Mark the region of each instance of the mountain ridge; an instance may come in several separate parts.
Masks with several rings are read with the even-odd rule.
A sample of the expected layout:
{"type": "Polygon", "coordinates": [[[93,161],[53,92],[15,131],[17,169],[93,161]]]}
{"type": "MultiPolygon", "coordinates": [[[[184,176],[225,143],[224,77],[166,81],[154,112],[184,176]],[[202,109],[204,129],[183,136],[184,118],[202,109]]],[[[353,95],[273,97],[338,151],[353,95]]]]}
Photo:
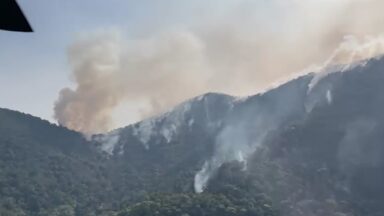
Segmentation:
{"type": "Polygon", "coordinates": [[[321,216],[356,216],[360,215],[375,216],[383,214],[384,188],[381,183],[384,179],[383,145],[384,118],[381,113],[384,108],[384,85],[384,58],[379,58],[339,71],[327,73],[310,88],[316,74],[304,75],[271,90],[245,98],[238,98],[222,94],[209,93],[189,100],[162,115],[104,134],[94,135],[91,140],[85,139],[81,134],[28,115],[0,108],[0,215],[30,215],[35,216],[58,215],[125,215],[136,216],[146,209],[159,211],[175,209],[175,215],[180,215],[180,210],[195,216],[204,214],[190,212],[200,208],[203,202],[223,203],[223,208],[205,209],[215,214],[244,215],[321,216]],[[189,207],[177,202],[180,198],[189,200],[189,207]]]}

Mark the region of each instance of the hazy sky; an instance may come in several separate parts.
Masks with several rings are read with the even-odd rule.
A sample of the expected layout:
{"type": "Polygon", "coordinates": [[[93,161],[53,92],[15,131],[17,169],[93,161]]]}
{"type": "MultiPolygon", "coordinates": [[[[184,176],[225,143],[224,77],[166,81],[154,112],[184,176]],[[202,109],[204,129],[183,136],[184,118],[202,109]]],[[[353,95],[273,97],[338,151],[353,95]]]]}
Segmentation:
{"type": "Polygon", "coordinates": [[[117,126],[121,126],[164,111],[189,98],[208,91],[217,91],[237,95],[252,95],[279,80],[285,80],[292,75],[314,64],[321,64],[336,51],[338,55],[333,57],[340,63],[343,59],[352,60],[351,54],[371,57],[384,50],[384,17],[383,0],[154,0],[18,0],[20,5],[34,29],[35,33],[23,33],[0,31],[0,106],[32,114],[54,122],[54,107],[56,117],[62,124],[77,130],[90,133],[108,130],[117,126]]]}
{"type": "MultiPolygon", "coordinates": [[[[154,0],[80,0],[18,0],[19,4],[33,27],[35,33],[23,33],[0,31],[0,106],[25,112],[53,121],[53,105],[58,96],[59,90],[64,87],[73,85],[69,80],[70,69],[67,62],[67,48],[81,33],[96,31],[103,28],[117,28],[130,37],[138,37],[169,28],[190,24],[192,19],[194,20],[220,13],[217,2],[225,8],[226,1],[214,1],[198,0],[191,1],[169,0],[160,1],[154,0]],[[213,12],[213,4],[217,11],[213,12]]],[[[129,111],[125,114],[134,120],[138,118],[133,112],[129,111]]]]}

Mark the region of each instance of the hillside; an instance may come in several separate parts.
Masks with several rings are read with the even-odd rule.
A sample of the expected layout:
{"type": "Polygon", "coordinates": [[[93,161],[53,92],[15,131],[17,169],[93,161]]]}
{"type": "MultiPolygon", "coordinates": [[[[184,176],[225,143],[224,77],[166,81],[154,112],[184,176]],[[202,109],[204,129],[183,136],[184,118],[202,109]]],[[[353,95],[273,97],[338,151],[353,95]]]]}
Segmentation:
{"type": "MultiPolygon", "coordinates": [[[[35,117],[6,109],[0,109],[0,186],[0,215],[53,215],[57,209],[71,209],[74,204],[81,206],[93,205],[94,199],[98,201],[104,197],[97,197],[105,187],[106,182],[103,174],[105,167],[101,162],[97,152],[79,133],[54,125],[35,117]]],[[[81,210],[77,215],[82,215],[81,210]]]]}
{"type": "Polygon", "coordinates": [[[276,212],[269,206],[270,200],[263,197],[257,197],[260,192],[251,195],[256,197],[240,203],[229,193],[224,190],[200,195],[193,194],[193,179],[195,163],[193,152],[176,155],[177,151],[181,152],[183,149],[172,148],[164,149],[159,149],[155,152],[151,153],[140,146],[129,151],[134,158],[129,157],[121,159],[113,158],[95,148],[94,143],[88,141],[79,133],[54,125],[35,117],[6,109],[0,109],[0,149],[2,153],[0,157],[0,215],[8,216],[31,215],[47,216],[58,215],[62,216],[81,215],[143,215],[145,210],[147,215],[152,215],[152,206],[147,206],[148,198],[151,203],[155,203],[169,215],[177,215],[181,212],[203,215],[207,212],[211,214],[224,215],[255,214],[267,216],[273,216],[276,212]],[[182,206],[179,198],[189,199],[188,206],[182,206]],[[216,203],[220,206],[201,206],[203,202],[216,203]],[[171,162],[165,157],[173,155],[171,162]],[[132,205],[143,200],[142,204],[132,205]],[[165,176],[164,172],[173,175],[165,176]],[[178,163],[184,160],[184,164],[178,163]]]}
{"type": "Polygon", "coordinates": [[[309,74],[292,80],[278,87],[257,95],[244,98],[238,98],[222,94],[210,93],[188,100],[166,113],[104,134],[94,135],[89,142],[78,133],[25,114],[0,108],[0,215],[155,215],[192,215],[319,216],[374,216],[383,215],[384,189],[381,183],[384,179],[383,141],[384,117],[380,114],[384,108],[384,58],[376,58],[354,65],[329,68],[320,74],[309,74]]]}

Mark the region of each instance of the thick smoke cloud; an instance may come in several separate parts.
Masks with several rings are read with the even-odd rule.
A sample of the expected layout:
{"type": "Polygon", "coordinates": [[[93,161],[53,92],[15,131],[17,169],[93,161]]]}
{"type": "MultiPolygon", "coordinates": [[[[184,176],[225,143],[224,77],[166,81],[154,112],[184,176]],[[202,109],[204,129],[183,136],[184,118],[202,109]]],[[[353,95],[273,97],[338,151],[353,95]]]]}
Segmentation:
{"type": "Polygon", "coordinates": [[[109,32],[81,40],[71,46],[69,50],[70,63],[73,68],[74,81],[77,85],[75,90],[66,88],[61,91],[59,99],[55,106],[55,116],[59,123],[76,130],[81,131],[87,134],[106,131],[111,125],[111,111],[121,102],[125,100],[138,100],[142,98],[148,98],[151,105],[149,112],[161,112],[170,105],[175,104],[190,95],[203,93],[207,73],[204,66],[203,47],[199,40],[189,33],[179,32],[171,33],[155,38],[142,41],[135,41],[126,46],[117,33],[113,34],[109,32]]]}
{"type": "Polygon", "coordinates": [[[89,134],[106,131],[114,127],[111,117],[114,109],[124,101],[135,101],[146,100],[150,106],[143,112],[143,117],[159,113],[188,98],[210,91],[215,91],[238,95],[254,94],[275,82],[286,78],[312,65],[319,65],[328,60],[327,64],[334,63],[344,63],[373,56],[382,53],[382,40],[372,39],[380,36],[384,29],[384,14],[381,10],[384,6],[384,2],[377,0],[322,0],[273,0],[269,1],[238,1],[225,15],[206,20],[204,24],[197,24],[192,27],[157,33],[145,38],[128,39],[116,31],[92,34],[77,41],[69,48],[69,57],[75,89],[66,88],[61,91],[55,106],[55,117],[61,125],[89,134]],[[339,48],[347,42],[355,41],[357,45],[370,41],[376,41],[373,45],[351,58],[351,50],[339,48]]]}
{"type": "Polygon", "coordinates": [[[108,114],[119,102],[124,94],[116,84],[118,81],[118,73],[120,65],[119,47],[118,38],[110,36],[107,41],[104,37],[97,37],[75,43],[69,50],[69,59],[70,63],[73,68],[73,78],[77,86],[75,90],[69,88],[65,88],[61,90],[59,98],[55,105],[55,117],[61,125],[64,125],[69,128],[89,134],[107,130],[111,125],[111,121],[108,114]]]}

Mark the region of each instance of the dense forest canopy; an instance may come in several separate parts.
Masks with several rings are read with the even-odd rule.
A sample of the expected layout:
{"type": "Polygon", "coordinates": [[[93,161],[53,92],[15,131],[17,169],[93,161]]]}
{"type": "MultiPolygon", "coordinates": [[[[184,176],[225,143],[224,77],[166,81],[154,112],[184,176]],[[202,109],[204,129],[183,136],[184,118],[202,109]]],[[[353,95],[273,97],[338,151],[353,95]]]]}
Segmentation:
{"type": "Polygon", "coordinates": [[[210,93],[187,101],[166,114],[104,134],[95,135],[92,139],[86,139],[79,133],[26,114],[0,108],[0,215],[9,216],[91,216],[95,215],[138,216],[154,215],[165,216],[239,215],[250,216],[325,216],[355,215],[374,216],[384,215],[384,188],[384,158],[383,134],[384,86],[384,59],[372,59],[362,66],[356,66],[345,72],[335,72],[325,77],[310,92],[307,87],[315,75],[311,74],[293,80],[268,92],[239,100],[227,95],[210,93]],[[196,180],[207,180],[202,182],[202,191],[196,191],[196,180]],[[118,138],[113,144],[106,142],[110,136],[118,134],[118,138]]]}

